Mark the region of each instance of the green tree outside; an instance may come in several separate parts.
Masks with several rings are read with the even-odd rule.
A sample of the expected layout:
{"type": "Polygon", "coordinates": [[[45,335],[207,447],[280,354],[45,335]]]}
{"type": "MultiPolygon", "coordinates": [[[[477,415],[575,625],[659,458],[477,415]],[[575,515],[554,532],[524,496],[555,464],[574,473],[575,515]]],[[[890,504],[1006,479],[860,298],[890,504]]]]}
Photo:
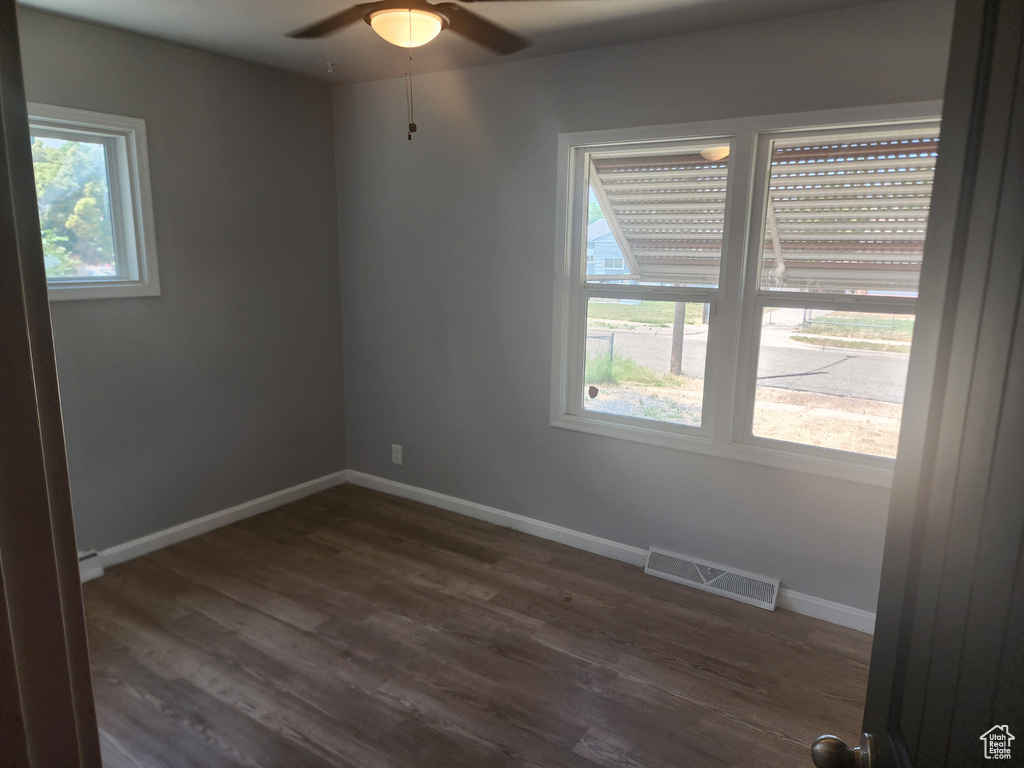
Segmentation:
{"type": "Polygon", "coordinates": [[[32,147],[36,189],[47,277],[62,277],[82,275],[116,275],[116,267],[104,146],[97,143],[50,139],[35,137],[32,147]]]}

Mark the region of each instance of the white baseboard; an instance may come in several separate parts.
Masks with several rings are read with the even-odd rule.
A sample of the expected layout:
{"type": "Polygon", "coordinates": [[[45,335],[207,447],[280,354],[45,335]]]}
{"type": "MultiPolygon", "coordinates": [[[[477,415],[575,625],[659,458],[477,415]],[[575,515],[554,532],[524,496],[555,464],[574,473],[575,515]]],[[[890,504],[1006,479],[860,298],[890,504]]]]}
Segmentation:
{"type": "Polygon", "coordinates": [[[238,505],[102,550],[96,555],[80,561],[81,578],[83,582],[102,575],[103,569],[258,514],[346,482],[348,473],[345,469],[307,482],[284,489],[238,505]]]}
{"type": "MultiPolygon", "coordinates": [[[[426,504],[536,536],[641,567],[646,563],[647,550],[617,542],[517,514],[350,469],[346,482],[426,504]]],[[[873,633],[876,614],[782,587],[779,591],[777,607],[868,633],[873,633]]]]}
{"type": "Polygon", "coordinates": [[[823,620],[870,634],[874,633],[876,614],[849,606],[810,595],[793,591],[783,587],[779,591],[777,607],[823,620]]]}
{"type": "Polygon", "coordinates": [[[105,573],[99,553],[93,550],[88,552],[79,552],[79,558],[80,578],[82,583],[100,577],[105,573]]]}
{"type": "MultiPolygon", "coordinates": [[[[266,511],[346,482],[423,503],[640,567],[646,563],[647,550],[485,505],[353,470],[342,470],[176,526],[104,550],[79,559],[82,582],[102,576],[106,568],[266,511]]],[[[876,614],[781,587],[777,607],[869,633],[874,631],[876,614]]]]}

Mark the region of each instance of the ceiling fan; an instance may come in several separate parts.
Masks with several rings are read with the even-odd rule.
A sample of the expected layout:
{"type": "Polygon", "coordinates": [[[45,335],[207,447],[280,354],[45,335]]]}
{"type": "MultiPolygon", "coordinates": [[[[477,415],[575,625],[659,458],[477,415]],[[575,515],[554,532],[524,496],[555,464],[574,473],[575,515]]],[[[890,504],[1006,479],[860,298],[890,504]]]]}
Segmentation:
{"type": "MultiPolygon", "coordinates": [[[[493,23],[453,2],[429,3],[424,0],[383,0],[376,2],[359,4],[288,34],[291,38],[304,39],[325,37],[361,20],[368,24],[386,41],[404,48],[417,47],[430,41],[445,29],[467,38],[501,55],[514,53],[531,45],[527,39],[493,23]]],[[[462,0],[462,2],[476,2],[481,0],[462,0]]]]}

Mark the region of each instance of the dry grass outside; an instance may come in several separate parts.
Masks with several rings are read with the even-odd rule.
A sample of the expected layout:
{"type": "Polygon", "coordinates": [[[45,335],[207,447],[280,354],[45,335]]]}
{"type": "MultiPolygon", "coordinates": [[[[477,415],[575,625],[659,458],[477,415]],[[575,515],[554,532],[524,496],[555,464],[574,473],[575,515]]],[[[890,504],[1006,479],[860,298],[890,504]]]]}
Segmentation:
{"type": "MultiPolygon", "coordinates": [[[[651,300],[642,301],[638,304],[621,303],[617,300],[597,299],[589,299],[587,307],[588,323],[594,320],[604,320],[614,324],[603,327],[616,327],[620,325],[633,323],[658,327],[668,327],[674,324],[675,302],[651,300]]],[[[688,302],[685,305],[685,325],[703,325],[704,304],[688,302]]]]}
{"type": "Polygon", "coordinates": [[[665,374],[664,378],[666,382],[665,386],[649,386],[627,382],[619,385],[614,388],[608,387],[603,390],[610,394],[615,390],[665,398],[677,394],[680,402],[691,403],[698,403],[702,401],[704,385],[703,379],[665,374]]]}
{"type": "Polygon", "coordinates": [[[910,354],[910,344],[858,339],[845,339],[799,335],[792,335],[789,340],[824,347],[847,348],[910,354]]]}
{"type": "Polygon", "coordinates": [[[844,337],[852,339],[873,339],[910,342],[912,338],[915,315],[873,315],[868,313],[834,312],[816,318],[811,322],[804,323],[800,328],[800,333],[811,335],[822,335],[844,337]]]}
{"type": "Polygon", "coordinates": [[[902,404],[882,402],[874,400],[839,396],[772,387],[758,387],[756,398],[759,403],[777,403],[801,406],[809,409],[814,408],[836,410],[856,414],[900,420],[903,408],[902,404]]]}
{"type": "MultiPolygon", "coordinates": [[[[759,388],[755,406],[753,432],[759,437],[892,458],[896,453],[903,405],[856,398],[849,398],[817,393],[763,387],[759,388]]],[[[703,398],[703,380],[682,376],[671,378],[676,386],[653,386],[631,383],[601,386],[599,397],[612,399],[624,395],[640,395],[668,405],[700,406],[703,398]]]]}
{"type": "Polygon", "coordinates": [[[902,405],[868,400],[769,388],[759,388],[754,415],[753,432],[755,436],[891,458],[896,457],[902,405]]]}
{"type": "Polygon", "coordinates": [[[701,418],[703,395],[703,380],[682,376],[666,376],[662,377],[673,382],[661,384],[648,384],[633,382],[616,383],[598,387],[599,392],[596,398],[590,399],[588,395],[584,395],[585,406],[589,410],[664,423],[673,423],[691,426],[699,426],[701,418]]]}

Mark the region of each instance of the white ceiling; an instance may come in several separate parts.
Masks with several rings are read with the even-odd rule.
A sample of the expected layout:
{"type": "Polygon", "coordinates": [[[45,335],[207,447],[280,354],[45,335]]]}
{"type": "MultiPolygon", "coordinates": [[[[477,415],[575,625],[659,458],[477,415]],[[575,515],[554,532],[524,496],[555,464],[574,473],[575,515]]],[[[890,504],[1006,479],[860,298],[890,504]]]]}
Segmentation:
{"type": "MultiPolygon", "coordinates": [[[[400,77],[404,70],[404,51],[381,40],[362,21],[322,40],[293,40],[284,34],[354,5],[354,0],[24,0],[24,6],[133,32],[186,46],[295,71],[335,83],[348,83],[400,77]]],[[[467,4],[466,8],[532,40],[533,46],[507,59],[537,56],[655,38],[723,26],[869,3],[885,0],[508,0],[467,4]]],[[[492,63],[502,58],[448,31],[413,54],[416,73],[464,68],[492,63]]]]}

